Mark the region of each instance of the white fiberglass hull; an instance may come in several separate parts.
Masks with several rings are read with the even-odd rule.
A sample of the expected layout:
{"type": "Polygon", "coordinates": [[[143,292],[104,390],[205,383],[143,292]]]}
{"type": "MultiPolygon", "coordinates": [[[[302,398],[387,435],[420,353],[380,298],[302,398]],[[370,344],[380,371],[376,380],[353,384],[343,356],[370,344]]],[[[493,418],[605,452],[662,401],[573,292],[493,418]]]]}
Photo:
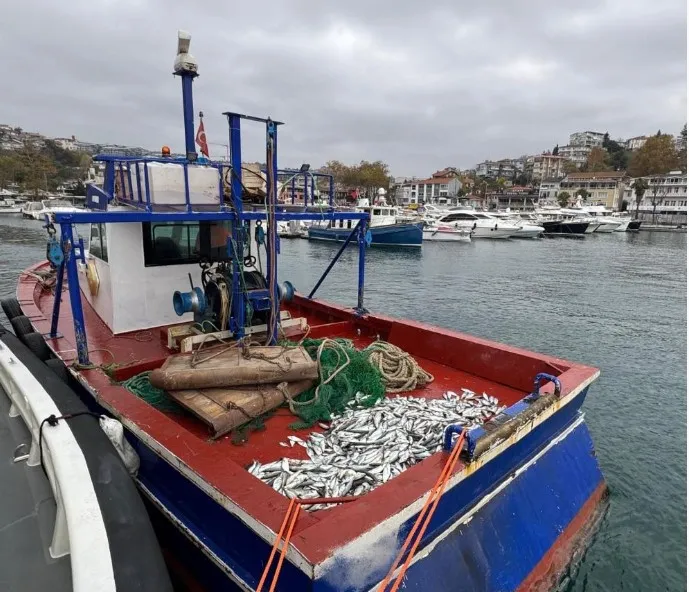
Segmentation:
{"type": "Polygon", "coordinates": [[[466,231],[448,230],[439,230],[427,229],[423,231],[423,240],[426,241],[453,242],[471,242],[471,233],[466,231]]]}
{"type": "Polygon", "coordinates": [[[22,211],[21,207],[0,207],[0,215],[7,214],[18,214],[22,212],[22,211]]]}
{"type": "Polygon", "coordinates": [[[600,227],[600,223],[599,222],[591,221],[584,234],[588,234],[593,233],[600,227]]]}
{"type": "Polygon", "coordinates": [[[510,226],[492,225],[487,227],[478,226],[473,229],[472,237],[476,239],[480,238],[497,239],[508,239],[515,234],[515,227],[510,226]]]}
{"type": "Polygon", "coordinates": [[[527,225],[525,224],[520,227],[518,232],[512,235],[513,238],[538,238],[543,235],[544,231],[543,227],[535,225],[527,225]]]}
{"type": "Polygon", "coordinates": [[[626,232],[631,221],[631,218],[627,219],[621,219],[621,223],[619,227],[615,229],[615,232],[626,232]]]}
{"type": "Polygon", "coordinates": [[[622,223],[615,221],[602,221],[599,227],[594,232],[601,233],[611,233],[615,231],[622,223]]]}

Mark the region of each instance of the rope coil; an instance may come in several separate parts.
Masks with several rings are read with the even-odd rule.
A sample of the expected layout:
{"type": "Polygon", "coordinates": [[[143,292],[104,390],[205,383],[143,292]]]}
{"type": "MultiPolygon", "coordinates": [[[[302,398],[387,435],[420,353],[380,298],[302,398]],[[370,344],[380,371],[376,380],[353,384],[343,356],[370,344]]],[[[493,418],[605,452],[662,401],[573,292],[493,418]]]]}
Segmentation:
{"type": "Polygon", "coordinates": [[[422,369],[412,356],[398,347],[385,341],[376,341],[364,350],[368,357],[369,362],[381,372],[387,393],[397,393],[415,390],[432,382],[435,378],[431,374],[422,369]]]}

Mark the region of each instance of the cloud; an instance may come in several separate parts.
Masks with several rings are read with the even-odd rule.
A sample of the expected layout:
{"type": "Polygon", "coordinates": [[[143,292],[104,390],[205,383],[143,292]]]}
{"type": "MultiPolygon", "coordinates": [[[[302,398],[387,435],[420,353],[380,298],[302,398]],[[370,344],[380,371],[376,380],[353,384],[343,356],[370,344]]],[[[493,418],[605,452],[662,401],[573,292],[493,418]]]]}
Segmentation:
{"type": "MultiPolygon", "coordinates": [[[[608,130],[613,137],[632,136],[662,130],[677,134],[686,120],[686,4],[677,0],[582,0],[573,6],[547,1],[477,3],[466,0],[436,0],[430,4],[409,0],[350,0],[333,4],[307,0],[231,3],[209,0],[200,8],[178,0],[143,0],[44,2],[25,0],[4,13],[0,25],[0,49],[5,57],[0,121],[51,135],[156,148],[165,143],[182,152],[180,82],[171,75],[178,27],[192,32],[191,50],[200,63],[200,76],[195,82],[195,109],[204,111],[209,142],[227,143],[227,128],[221,113],[228,110],[273,117],[287,123],[280,131],[280,162],[287,167],[306,162],[317,165],[334,158],[350,163],[363,159],[385,159],[397,175],[425,175],[446,165],[469,167],[482,160],[538,152],[566,142],[571,132],[583,129],[608,130]]],[[[246,126],[245,158],[263,160],[263,130],[246,126]]],[[[224,147],[211,144],[212,151],[222,155],[224,147]]]]}

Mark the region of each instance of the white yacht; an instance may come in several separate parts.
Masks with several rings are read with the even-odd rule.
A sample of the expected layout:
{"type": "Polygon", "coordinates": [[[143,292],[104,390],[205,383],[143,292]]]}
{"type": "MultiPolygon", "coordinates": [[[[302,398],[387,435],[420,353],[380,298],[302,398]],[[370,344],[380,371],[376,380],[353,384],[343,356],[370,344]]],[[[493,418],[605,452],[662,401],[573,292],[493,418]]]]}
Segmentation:
{"type": "Polygon", "coordinates": [[[562,216],[573,222],[586,222],[589,224],[584,234],[590,234],[595,232],[600,228],[603,223],[602,221],[593,216],[583,209],[579,208],[573,208],[571,209],[565,208],[561,210],[562,216]]]}
{"type": "Polygon", "coordinates": [[[612,214],[612,217],[621,222],[621,224],[614,232],[627,232],[629,225],[632,221],[632,217],[623,213],[616,212],[612,214]]]}
{"type": "Polygon", "coordinates": [[[516,232],[512,236],[512,238],[538,238],[542,236],[544,232],[544,227],[531,221],[522,219],[518,214],[511,212],[490,212],[489,215],[494,218],[502,221],[506,223],[513,223],[516,228],[516,232]]]}
{"type": "Polygon", "coordinates": [[[71,213],[79,211],[81,209],[74,206],[67,201],[58,199],[46,199],[44,200],[27,202],[21,210],[23,217],[38,220],[43,220],[45,216],[54,213],[71,213]]]}
{"type": "Polygon", "coordinates": [[[583,212],[585,212],[591,216],[600,224],[594,232],[603,233],[610,233],[615,231],[622,226],[622,220],[612,217],[612,211],[603,206],[585,206],[581,208],[583,212]]]}
{"type": "Polygon", "coordinates": [[[518,232],[518,228],[516,224],[512,223],[507,223],[492,217],[488,213],[461,208],[451,208],[449,212],[439,218],[436,223],[437,225],[452,226],[470,226],[472,230],[472,238],[482,238],[507,239],[518,232]]]}
{"type": "Polygon", "coordinates": [[[18,214],[22,212],[23,201],[7,198],[5,199],[0,199],[0,215],[5,214],[18,214]]]}

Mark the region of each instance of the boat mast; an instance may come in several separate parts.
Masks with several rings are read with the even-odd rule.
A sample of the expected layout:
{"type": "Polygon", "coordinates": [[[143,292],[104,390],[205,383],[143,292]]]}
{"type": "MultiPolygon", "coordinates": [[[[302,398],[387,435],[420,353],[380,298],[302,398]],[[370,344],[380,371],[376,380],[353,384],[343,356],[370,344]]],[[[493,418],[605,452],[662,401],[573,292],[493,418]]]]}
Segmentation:
{"type": "Polygon", "coordinates": [[[198,76],[198,64],[195,58],[189,53],[189,49],[191,38],[191,34],[181,30],[178,33],[178,50],[174,65],[174,70],[173,74],[180,77],[182,81],[182,91],[186,157],[188,161],[195,162],[197,158],[195,143],[194,120],[193,93],[192,85],[194,78],[198,76]]]}

